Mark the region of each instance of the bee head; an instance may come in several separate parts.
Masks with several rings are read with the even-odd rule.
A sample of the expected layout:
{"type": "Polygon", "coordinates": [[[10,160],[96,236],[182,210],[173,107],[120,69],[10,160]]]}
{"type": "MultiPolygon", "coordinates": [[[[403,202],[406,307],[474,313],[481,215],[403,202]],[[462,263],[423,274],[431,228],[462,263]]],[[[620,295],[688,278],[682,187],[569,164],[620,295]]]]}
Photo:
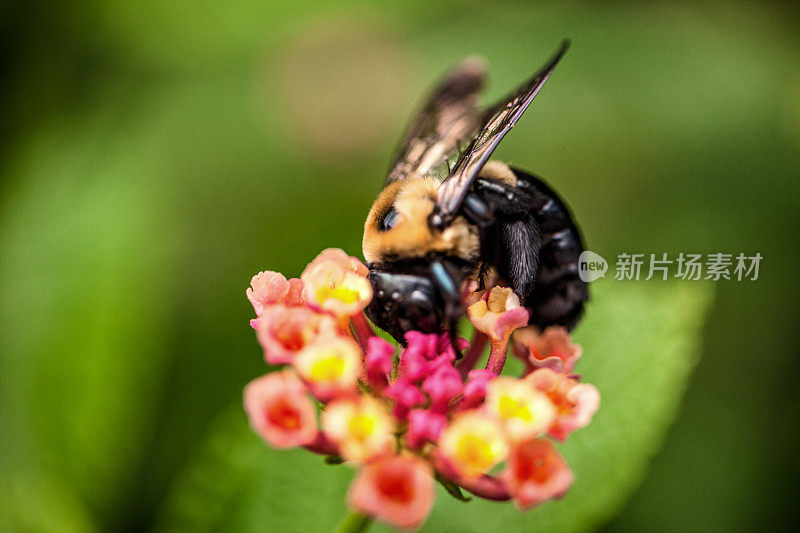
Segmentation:
{"type": "Polygon", "coordinates": [[[412,178],[391,183],[380,194],[374,203],[366,220],[363,243],[364,256],[368,263],[379,262],[387,257],[396,256],[406,257],[425,254],[435,238],[428,225],[427,220],[435,205],[436,191],[439,181],[432,178],[412,178]]]}
{"type": "Polygon", "coordinates": [[[423,276],[377,271],[372,270],[369,275],[369,280],[373,287],[374,295],[372,300],[365,310],[368,317],[405,346],[404,333],[413,330],[428,333],[438,332],[442,328],[444,303],[432,280],[423,276]]]}
{"type": "Polygon", "coordinates": [[[386,186],[372,206],[366,221],[362,245],[364,256],[368,264],[381,262],[389,258],[408,258],[421,257],[433,252],[437,252],[473,255],[477,253],[478,245],[477,231],[461,217],[448,227],[441,230],[433,230],[429,224],[429,218],[433,212],[436,204],[436,194],[441,181],[431,177],[416,177],[397,181],[386,186]]]}

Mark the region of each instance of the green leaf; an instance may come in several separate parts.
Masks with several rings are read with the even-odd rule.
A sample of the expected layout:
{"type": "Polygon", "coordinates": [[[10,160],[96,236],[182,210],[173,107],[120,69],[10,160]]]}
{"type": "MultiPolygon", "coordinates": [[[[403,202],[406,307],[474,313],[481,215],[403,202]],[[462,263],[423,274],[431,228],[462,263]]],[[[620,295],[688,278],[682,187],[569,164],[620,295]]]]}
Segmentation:
{"type": "Polygon", "coordinates": [[[48,485],[68,487],[99,523],[112,516],[127,496],[119,488],[135,483],[136,470],[152,435],[164,365],[171,352],[162,340],[169,332],[171,318],[166,309],[175,298],[173,283],[164,273],[173,263],[178,247],[172,234],[154,240],[153,234],[173,225],[167,205],[152,200],[163,196],[167,187],[162,180],[139,180],[140,175],[155,175],[163,163],[149,156],[158,143],[139,136],[130,120],[124,124],[128,136],[122,141],[110,120],[101,127],[64,125],[32,140],[14,173],[19,182],[14,194],[0,198],[0,210],[3,214],[0,235],[0,277],[6,281],[0,301],[0,353],[4,353],[0,387],[3,391],[0,420],[0,469],[46,471],[48,485]]]}
{"type": "Polygon", "coordinates": [[[47,533],[87,533],[101,530],[94,522],[89,513],[69,487],[57,482],[50,476],[29,470],[10,473],[0,471],[0,478],[3,482],[0,486],[0,531],[19,531],[47,533]]]}
{"type": "Polygon", "coordinates": [[[211,437],[191,466],[179,479],[162,515],[159,529],[167,531],[331,531],[346,513],[346,490],[355,472],[351,467],[329,468],[315,455],[300,448],[284,451],[273,450],[251,432],[242,409],[237,407],[217,420],[211,430],[211,437]]]}
{"type": "MultiPolygon", "coordinates": [[[[647,466],[676,415],[689,376],[699,357],[699,335],[711,293],[708,285],[683,283],[623,283],[611,281],[597,284],[584,324],[575,336],[585,350],[577,370],[602,392],[601,407],[590,426],[574,433],[566,444],[558,446],[575,471],[576,481],[566,498],[523,513],[511,504],[499,504],[475,498],[467,506],[446,496],[446,488],[438,489],[439,498],[422,531],[584,531],[597,527],[616,513],[646,473],[647,466]]],[[[293,531],[328,531],[344,511],[346,487],[352,475],[347,469],[324,469],[316,457],[301,450],[278,452],[270,449],[249,432],[243,415],[238,408],[218,425],[204,450],[177,485],[162,514],[164,529],[205,531],[223,527],[231,531],[270,530],[293,531]]]]}

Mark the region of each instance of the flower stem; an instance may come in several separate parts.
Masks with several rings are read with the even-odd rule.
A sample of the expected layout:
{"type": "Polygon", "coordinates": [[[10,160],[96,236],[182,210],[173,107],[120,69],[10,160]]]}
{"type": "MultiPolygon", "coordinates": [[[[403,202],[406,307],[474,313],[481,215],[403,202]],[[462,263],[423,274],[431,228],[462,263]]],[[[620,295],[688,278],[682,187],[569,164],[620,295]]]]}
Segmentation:
{"type": "Polygon", "coordinates": [[[321,431],[318,431],[315,439],[310,443],[303,446],[306,449],[314,453],[322,455],[338,455],[339,451],[338,447],[321,431]]]}
{"type": "Polygon", "coordinates": [[[467,479],[460,476],[448,463],[437,456],[434,456],[434,464],[437,471],[447,479],[473,494],[484,499],[496,501],[507,501],[511,499],[511,496],[503,482],[496,477],[486,474],[473,479],[467,479]]]}
{"type": "Polygon", "coordinates": [[[335,533],[361,533],[367,530],[372,521],[370,518],[357,512],[349,512],[335,530],[335,533]]]}
{"type": "Polygon", "coordinates": [[[486,369],[492,371],[494,374],[499,375],[504,367],[507,355],[508,345],[508,340],[502,341],[495,341],[493,338],[490,342],[491,349],[489,358],[487,362],[486,369]]]}
{"type": "Polygon", "coordinates": [[[355,334],[357,340],[362,349],[366,352],[369,339],[373,336],[375,336],[375,332],[372,328],[367,320],[365,315],[361,312],[353,316],[351,320],[355,334]]]}

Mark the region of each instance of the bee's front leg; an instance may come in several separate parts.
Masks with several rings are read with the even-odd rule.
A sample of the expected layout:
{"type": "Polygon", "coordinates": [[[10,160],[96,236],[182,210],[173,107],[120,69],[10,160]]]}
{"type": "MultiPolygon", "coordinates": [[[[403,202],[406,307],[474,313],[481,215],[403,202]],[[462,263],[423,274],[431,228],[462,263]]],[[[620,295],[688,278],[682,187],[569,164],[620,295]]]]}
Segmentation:
{"type": "Polygon", "coordinates": [[[443,321],[447,328],[451,344],[459,360],[462,357],[457,342],[458,324],[461,314],[460,287],[441,261],[436,260],[432,262],[430,267],[431,277],[441,296],[444,302],[444,319],[443,321]]]}

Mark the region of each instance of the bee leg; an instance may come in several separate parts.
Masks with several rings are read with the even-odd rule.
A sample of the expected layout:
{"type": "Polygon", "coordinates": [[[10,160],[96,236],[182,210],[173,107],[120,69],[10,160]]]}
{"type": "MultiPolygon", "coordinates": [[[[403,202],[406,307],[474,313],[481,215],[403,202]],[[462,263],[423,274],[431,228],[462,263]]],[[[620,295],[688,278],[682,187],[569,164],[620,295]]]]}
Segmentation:
{"type": "Polygon", "coordinates": [[[535,199],[530,191],[493,179],[477,178],[463,205],[467,208],[467,198],[475,197],[487,206],[486,212],[491,213],[491,220],[482,228],[481,247],[485,259],[496,267],[500,275],[523,301],[532,292],[538,267],[538,258],[542,237],[532,212],[535,205],[535,199]]]}
{"type": "Polygon", "coordinates": [[[464,200],[463,207],[463,212],[467,219],[478,226],[483,227],[489,224],[493,218],[493,211],[490,206],[490,205],[473,193],[468,193],[464,200]]]}
{"type": "Polygon", "coordinates": [[[481,263],[477,277],[478,279],[478,291],[484,291],[487,287],[486,279],[488,275],[489,268],[488,264],[484,262],[485,263],[481,263]]]}
{"type": "Polygon", "coordinates": [[[457,336],[458,321],[460,317],[461,308],[459,288],[451,275],[440,261],[433,261],[430,267],[432,279],[444,301],[444,323],[447,327],[450,341],[454,351],[457,355],[457,359],[461,359],[462,355],[458,349],[457,336]]]}

